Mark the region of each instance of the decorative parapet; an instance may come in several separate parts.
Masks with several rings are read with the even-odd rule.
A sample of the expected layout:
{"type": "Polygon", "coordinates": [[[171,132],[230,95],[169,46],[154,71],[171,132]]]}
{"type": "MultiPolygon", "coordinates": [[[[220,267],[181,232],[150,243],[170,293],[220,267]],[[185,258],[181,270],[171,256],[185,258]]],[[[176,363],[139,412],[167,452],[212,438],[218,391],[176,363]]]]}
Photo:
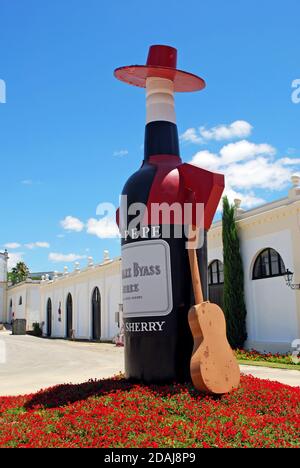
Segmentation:
{"type": "Polygon", "coordinates": [[[300,197],[300,176],[296,174],[291,177],[291,182],[293,186],[292,189],[290,189],[288,196],[291,199],[296,199],[300,197]]]}
{"type": "Polygon", "coordinates": [[[108,250],[104,250],[103,255],[103,261],[106,262],[110,261],[110,255],[108,250]]]}
{"type": "Polygon", "coordinates": [[[235,217],[239,217],[241,215],[245,212],[245,210],[241,208],[242,200],[240,199],[235,199],[234,201],[235,213],[235,217]]]}
{"type": "Polygon", "coordinates": [[[89,256],[87,260],[88,260],[88,268],[94,267],[94,261],[92,256],[89,256]]]}

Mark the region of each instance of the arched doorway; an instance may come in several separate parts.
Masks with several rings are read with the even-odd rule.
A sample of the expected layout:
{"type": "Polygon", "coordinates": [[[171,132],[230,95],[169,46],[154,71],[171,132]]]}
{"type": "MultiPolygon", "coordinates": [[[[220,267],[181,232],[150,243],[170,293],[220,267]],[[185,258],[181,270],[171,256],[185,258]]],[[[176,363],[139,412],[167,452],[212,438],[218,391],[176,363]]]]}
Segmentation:
{"type": "Polygon", "coordinates": [[[209,284],[209,301],[218,305],[223,309],[223,304],[224,282],[224,267],[222,262],[218,260],[214,260],[209,266],[208,272],[209,284]]]}
{"type": "Polygon", "coordinates": [[[96,287],[93,292],[92,299],[92,339],[95,340],[99,341],[101,338],[101,296],[98,287],[96,287]]]}
{"type": "Polygon", "coordinates": [[[248,341],[250,348],[258,347],[263,351],[272,351],[272,347],[271,343],[280,342],[281,349],[287,351],[290,349],[290,344],[297,332],[297,304],[295,298],[295,294],[287,286],[284,278],[284,274],[288,265],[284,265],[286,260],[278,250],[271,247],[262,249],[257,253],[251,264],[250,277],[252,280],[249,285],[248,304],[248,328],[249,334],[248,341]]]}
{"type": "Polygon", "coordinates": [[[52,333],[52,302],[50,298],[48,298],[47,305],[47,327],[46,331],[47,337],[51,337],[52,333]]]}
{"type": "Polygon", "coordinates": [[[8,323],[11,324],[13,319],[13,302],[11,298],[9,305],[9,312],[8,323]]]}
{"type": "Polygon", "coordinates": [[[66,337],[68,338],[72,338],[73,320],[73,304],[72,295],[69,293],[67,297],[66,306],[66,337]]]}

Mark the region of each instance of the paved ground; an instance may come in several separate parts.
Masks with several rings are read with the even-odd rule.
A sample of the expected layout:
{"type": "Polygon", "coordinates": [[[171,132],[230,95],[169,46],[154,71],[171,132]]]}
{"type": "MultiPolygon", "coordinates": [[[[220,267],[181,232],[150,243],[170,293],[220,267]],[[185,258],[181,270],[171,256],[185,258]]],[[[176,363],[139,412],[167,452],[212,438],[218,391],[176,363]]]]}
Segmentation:
{"type": "Polygon", "coordinates": [[[269,368],[254,366],[245,366],[240,366],[242,373],[248,375],[252,375],[257,378],[269,380],[276,381],[295,387],[300,387],[300,371],[296,370],[289,370],[281,369],[269,368]]]}
{"type": "Polygon", "coordinates": [[[0,352],[4,342],[6,353],[6,362],[1,364],[1,354],[0,358],[0,396],[9,395],[17,395],[35,392],[43,388],[64,383],[80,383],[88,380],[109,377],[124,371],[123,356],[123,349],[111,344],[107,344],[72,342],[63,340],[50,340],[37,338],[29,336],[14,336],[1,332],[0,337],[0,352]]]}
{"type": "MultiPolygon", "coordinates": [[[[80,383],[92,378],[96,379],[109,377],[124,371],[124,350],[111,344],[82,343],[59,340],[51,340],[35,338],[30,336],[12,336],[8,333],[0,332],[0,396],[9,395],[17,395],[35,392],[42,388],[46,388],[57,384],[68,383],[80,383]],[[3,359],[3,349],[6,353],[6,359],[3,359]]],[[[274,380],[294,386],[300,386],[300,372],[284,370],[246,366],[241,366],[242,372],[260,378],[274,380]]]]}

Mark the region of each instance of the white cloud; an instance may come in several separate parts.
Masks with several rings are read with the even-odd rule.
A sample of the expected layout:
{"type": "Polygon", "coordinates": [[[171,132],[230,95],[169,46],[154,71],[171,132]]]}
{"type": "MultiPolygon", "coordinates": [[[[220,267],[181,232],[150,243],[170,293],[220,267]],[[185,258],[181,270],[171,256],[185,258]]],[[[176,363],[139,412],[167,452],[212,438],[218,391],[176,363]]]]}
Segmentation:
{"type": "Polygon", "coordinates": [[[93,218],[89,219],[87,223],[87,233],[90,234],[95,235],[100,238],[102,239],[119,237],[119,230],[117,225],[114,219],[109,217],[108,217],[103,218],[98,220],[93,218]]]}
{"type": "Polygon", "coordinates": [[[24,179],[26,180],[22,180],[21,183],[21,184],[26,185],[32,185],[33,183],[34,182],[30,179],[24,179]]]}
{"type": "MultiPolygon", "coordinates": [[[[33,242],[25,244],[23,245],[27,248],[31,250],[35,249],[36,248],[50,248],[50,244],[48,242],[44,242],[38,241],[37,242],[33,242]]],[[[21,247],[21,244],[13,242],[12,242],[4,245],[5,248],[10,249],[17,249],[21,247]]]]}
{"type": "Polygon", "coordinates": [[[121,150],[115,151],[113,154],[113,156],[118,157],[123,157],[129,154],[128,150],[123,149],[121,150]]]}
{"type": "Polygon", "coordinates": [[[36,241],[38,242],[34,242],[25,244],[25,247],[31,250],[35,249],[36,248],[50,248],[50,244],[48,242],[44,242],[36,241]]]}
{"type": "Polygon", "coordinates": [[[279,160],[279,162],[283,164],[284,165],[291,166],[289,165],[294,166],[300,164],[300,158],[291,158],[287,157],[279,160]]]}
{"type": "Polygon", "coordinates": [[[238,138],[238,139],[242,138],[246,138],[250,136],[252,132],[253,128],[248,122],[242,120],[238,120],[228,125],[221,125],[214,127],[210,129],[206,129],[205,127],[200,127],[200,135],[206,140],[213,140],[217,141],[228,140],[238,138]]]}
{"type": "Polygon", "coordinates": [[[114,238],[119,236],[119,230],[114,218],[107,216],[100,219],[90,218],[86,224],[81,221],[77,218],[71,216],[67,216],[61,223],[62,227],[66,230],[80,232],[86,227],[86,231],[88,234],[95,235],[98,237],[103,239],[108,238],[114,238]]]}
{"type": "Polygon", "coordinates": [[[206,150],[202,150],[204,151],[197,152],[193,157],[191,163],[196,165],[204,169],[206,169],[212,171],[216,171],[220,170],[221,165],[221,161],[219,156],[206,150]]]}
{"type": "Polygon", "coordinates": [[[37,243],[36,241],[36,246],[40,248],[50,248],[50,244],[47,242],[42,242],[38,241],[37,243]]]}
{"type": "Polygon", "coordinates": [[[85,259],[86,257],[85,255],[81,255],[72,253],[68,254],[58,253],[53,252],[48,255],[49,260],[55,263],[66,262],[66,263],[71,262],[73,262],[81,259],[85,259]]]}
{"type": "Polygon", "coordinates": [[[209,170],[215,170],[222,169],[230,164],[246,161],[261,155],[274,156],[276,152],[275,148],[267,144],[255,144],[245,140],[243,140],[238,142],[229,144],[222,147],[219,154],[212,153],[206,150],[203,150],[195,154],[193,158],[193,163],[209,170]]]}
{"type": "Polygon", "coordinates": [[[283,189],[288,186],[292,175],[300,164],[300,158],[291,158],[273,159],[276,152],[275,148],[267,144],[259,144],[259,145],[243,140],[242,141],[224,146],[217,155],[208,151],[201,151],[195,154],[192,159],[191,163],[199,166],[205,169],[224,174],[226,183],[225,192],[232,202],[235,198],[241,199],[245,208],[249,208],[265,202],[264,198],[255,194],[255,190],[274,191],[278,191],[283,189]]]}
{"type": "Polygon", "coordinates": [[[197,130],[194,128],[189,128],[181,135],[180,136],[180,140],[183,142],[198,144],[202,144],[203,142],[203,138],[202,138],[197,134],[197,130]]]}
{"type": "Polygon", "coordinates": [[[82,221],[75,217],[71,216],[66,216],[60,223],[64,230],[70,231],[81,232],[84,228],[84,224],[82,221]]]}
{"type": "Polygon", "coordinates": [[[13,253],[9,253],[8,266],[8,271],[11,271],[13,267],[15,267],[18,262],[22,262],[23,261],[23,257],[24,253],[22,252],[15,252],[13,253]]]}
{"type": "Polygon", "coordinates": [[[221,160],[221,164],[229,164],[234,162],[243,161],[254,157],[260,155],[264,155],[275,156],[276,152],[275,148],[267,144],[255,144],[250,142],[246,140],[243,140],[238,142],[229,144],[223,147],[220,152],[221,160]]]}
{"type": "Polygon", "coordinates": [[[254,189],[254,188],[274,191],[283,189],[289,182],[293,172],[278,161],[271,161],[266,158],[260,157],[253,160],[245,162],[244,164],[233,164],[225,168],[225,175],[228,179],[231,185],[231,186],[246,189],[254,189]]]}
{"type": "Polygon", "coordinates": [[[20,244],[15,242],[10,242],[12,243],[7,243],[3,246],[7,249],[17,249],[21,247],[21,245],[20,244]]]}
{"type": "MultiPolygon", "coordinates": [[[[224,196],[226,195],[231,203],[233,203],[235,199],[243,200],[242,201],[242,207],[245,208],[249,209],[262,204],[266,203],[266,200],[264,198],[256,196],[254,192],[252,191],[244,193],[239,191],[234,190],[230,185],[230,184],[225,182],[225,187],[223,195],[224,196]]],[[[218,212],[222,212],[223,207],[222,206],[223,203],[221,198],[218,208],[218,212]]]]}
{"type": "Polygon", "coordinates": [[[21,181],[21,184],[24,185],[28,186],[35,185],[41,185],[42,183],[41,181],[37,180],[27,179],[25,179],[21,181]]]}
{"type": "Polygon", "coordinates": [[[181,141],[184,142],[196,144],[202,144],[208,141],[222,141],[236,139],[246,138],[250,136],[252,132],[253,128],[250,123],[243,120],[239,120],[227,125],[220,125],[207,129],[203,126],[198,129],[194,128],[190,128],[185,131],[180,137],[181,141]]]}

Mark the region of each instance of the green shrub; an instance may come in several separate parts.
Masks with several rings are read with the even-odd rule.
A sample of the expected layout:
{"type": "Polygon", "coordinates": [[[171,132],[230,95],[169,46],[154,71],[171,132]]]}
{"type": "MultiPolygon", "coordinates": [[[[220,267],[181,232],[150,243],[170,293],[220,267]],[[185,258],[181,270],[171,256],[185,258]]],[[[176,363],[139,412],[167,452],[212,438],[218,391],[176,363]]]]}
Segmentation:
{"type": "Polygon", "coordinates": [[[36,322],[34,323],[33,324],[33,330],[32,335],[37,337],[41,337],[43,333],[40,323],[36,322]]]}

